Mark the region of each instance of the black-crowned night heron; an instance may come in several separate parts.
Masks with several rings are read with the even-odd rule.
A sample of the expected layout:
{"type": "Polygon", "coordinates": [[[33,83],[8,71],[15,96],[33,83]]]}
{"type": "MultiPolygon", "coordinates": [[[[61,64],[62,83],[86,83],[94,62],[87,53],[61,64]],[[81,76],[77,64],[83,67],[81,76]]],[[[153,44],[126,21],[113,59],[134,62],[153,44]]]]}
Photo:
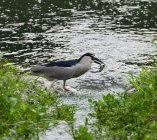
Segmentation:
{"type": "Polygon", "coordinates": [[[105,65],[102,61],[95,57],[95,55],[91,53],[87,53],[83,55],[78,59],[76,59],[64,61],[54,61],[50,62],[47,64],[35,66],[31,68],[31,72],[36,75],[40,75],[46,77],[49,81],[58,80],[63,80],[63,89],[66,90],[67,90],[65,86],[66,82],[66,80],[73,78],[79,77],[80,76],[88,71],[91,67],[91,63],[94,62],[100,65],[100,70],[101,72],[105,65]]]}

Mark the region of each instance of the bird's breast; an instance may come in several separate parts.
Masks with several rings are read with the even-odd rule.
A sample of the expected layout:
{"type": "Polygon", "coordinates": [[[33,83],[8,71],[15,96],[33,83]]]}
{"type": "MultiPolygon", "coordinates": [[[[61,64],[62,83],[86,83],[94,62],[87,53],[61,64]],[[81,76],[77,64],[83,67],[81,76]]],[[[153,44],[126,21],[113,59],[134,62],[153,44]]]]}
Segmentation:
{"type": "Polygon", "coordinates": [[[91,67],[91,65],[88,65],[78,64],[74,66],[73,66],[75,70],[74,75],[73,73],[73,78],[76,77],[78,77],[82,75],[88,71],[91,67]]]}

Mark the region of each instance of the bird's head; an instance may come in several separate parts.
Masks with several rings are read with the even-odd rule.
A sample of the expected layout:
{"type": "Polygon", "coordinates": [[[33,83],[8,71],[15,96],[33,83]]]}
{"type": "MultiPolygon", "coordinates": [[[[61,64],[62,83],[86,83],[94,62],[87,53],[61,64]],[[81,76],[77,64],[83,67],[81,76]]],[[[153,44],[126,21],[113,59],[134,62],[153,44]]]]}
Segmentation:
{"type": "Polygon", "coordinates": [[[96,58],[94,53],[93,53],[86,53],[80,57],[78,61],[80,61],[83,57],[87,56],[91,58],[92,62],[94,62],[100,65],[100,70],[99,71],[101,72],[105,66],[104,62],[99,59],[97,57],[96,58]]]}

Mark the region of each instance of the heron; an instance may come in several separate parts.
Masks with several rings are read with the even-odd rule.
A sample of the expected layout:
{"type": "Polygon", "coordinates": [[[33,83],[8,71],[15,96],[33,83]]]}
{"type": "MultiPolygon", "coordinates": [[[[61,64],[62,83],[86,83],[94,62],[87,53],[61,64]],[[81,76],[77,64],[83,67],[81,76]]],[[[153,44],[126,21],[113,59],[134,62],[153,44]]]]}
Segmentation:
{"type": "Polygon", "coordinates": [[[64,91],[68,91],[68,89],[66,87],[66,81],[69,79],[78,77],[84,74],[91,69],[91,64],[92,62],[96,63],[100,65],[100,67],[99,71],[102,71],[105,66],[104,62],[99,59],[92,53],[85,53],[78,59],[67,60],[59,61],[52,61],[46,64],[45,64],[34,66],[31,69],[32,74],[35,75],[44,76],[47,80],[52,81],[59,80],[63,80],[63,87],[64,91]]]}

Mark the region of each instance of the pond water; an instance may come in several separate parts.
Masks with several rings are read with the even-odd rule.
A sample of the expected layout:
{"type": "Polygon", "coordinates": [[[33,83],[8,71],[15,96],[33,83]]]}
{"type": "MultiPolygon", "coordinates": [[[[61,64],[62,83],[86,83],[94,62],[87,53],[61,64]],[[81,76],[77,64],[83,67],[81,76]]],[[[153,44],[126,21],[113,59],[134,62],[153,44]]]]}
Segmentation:
{"type": "MultiPolygon", "coordinates": [[[[106,65],[105,69],[102,72],[98,73],[99,66],[95,64],[92,65],[92,69],[84,75],[78,78],[69,80],[67,84],[79,92],[76,94],[59,94],[58,96],[64,103],[78,105],[78,110],[76,113],[76,127],[83,123],[88,111],[88,98],[96,99],[100,99],[105,92],[110,92],[114,93],[123,91],[128,83],[127,77],[129,73],[137,74],[140,70],[140,65],[151,65],[152,61],[152,55],[154,55],[155,46],[151,42],[153,38],[157,35],[157,1],[143,1],[130,0],[129,2],[125,1],[107,2],[104,0],[86,0],[82,1],[76,0],[74,1],[66,0],[62,3],[55,0],[53,2],[49,1],[41,0],[37,2],[32,2],[29,0],[21,4],[18,0],[13,3],[12,1],[3,0],[0,4],[0,49],[4,54],[4,58],[8,58],[10,61],[24,70],[34,65],[48,62],[54,60],[64,60],[78,58],[83,54],[87,52],[95,53],[106,65]]],[[[41,139],[73,139],[65,130],[67,128],[66,124],[63,122],[53,129],[48,130],[46,136],[41,137],[41,139]]],[[[62,85],[62,82],[57,82],[56,85],[62,85]]],[[[51,84],[47,81],[45,81],[47,86],[51,84]]]]}

